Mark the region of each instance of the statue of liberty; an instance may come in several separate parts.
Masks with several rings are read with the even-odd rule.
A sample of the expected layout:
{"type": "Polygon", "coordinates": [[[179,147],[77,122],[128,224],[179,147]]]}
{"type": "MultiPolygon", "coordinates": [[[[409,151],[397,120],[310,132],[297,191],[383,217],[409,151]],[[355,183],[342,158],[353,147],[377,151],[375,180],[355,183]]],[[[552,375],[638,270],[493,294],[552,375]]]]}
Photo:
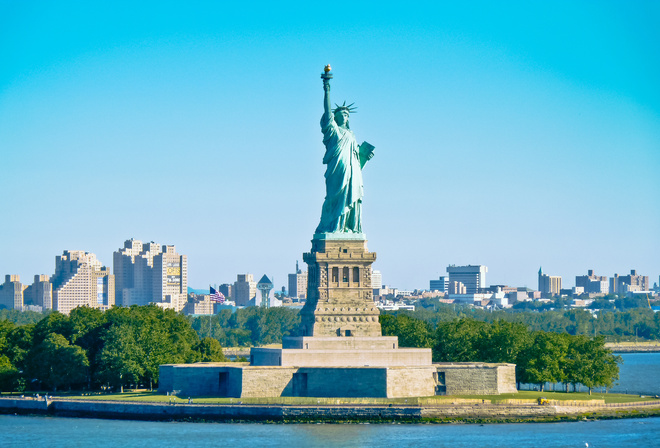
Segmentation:
{"type": "Polygon", "coordinates": [[[326,194],[322,209],[321,219],[315,234],[332,233],[362,233],[361,214],[361,207],[363,195],[363,186],[362,169],[366,162],[373,157],[373,146],[366,142],[358,145],[354,135],[349,126],[350,113],[355,112],[352,104],[347,106],[345,102],[333,110],[331,106],[330,95],[330,80],[332,76],[329,64],[322,75],[324,92],[324,113],[321,119],[321,127],[324,138],[323,142],[326,149],[322,162],[327,166],[325,174],[326,194]]]}

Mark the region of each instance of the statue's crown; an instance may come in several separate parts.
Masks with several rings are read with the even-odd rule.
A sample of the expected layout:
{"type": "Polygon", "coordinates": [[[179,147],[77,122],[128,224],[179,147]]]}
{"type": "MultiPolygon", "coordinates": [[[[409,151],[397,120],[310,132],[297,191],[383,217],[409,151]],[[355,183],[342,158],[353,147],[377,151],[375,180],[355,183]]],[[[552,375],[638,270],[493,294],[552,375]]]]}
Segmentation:
{"type": "Polygon", "coordinates": [[[333,114],[337,112],[337,111],[346,110],[350,113],[356,113],[357,107],[353,107],[355,103],[352,103],[348,105],[346,105],[346,101],[345,100],[341,106],[335,103],[336,107],[333,111],[332,110],[333,114]]]}

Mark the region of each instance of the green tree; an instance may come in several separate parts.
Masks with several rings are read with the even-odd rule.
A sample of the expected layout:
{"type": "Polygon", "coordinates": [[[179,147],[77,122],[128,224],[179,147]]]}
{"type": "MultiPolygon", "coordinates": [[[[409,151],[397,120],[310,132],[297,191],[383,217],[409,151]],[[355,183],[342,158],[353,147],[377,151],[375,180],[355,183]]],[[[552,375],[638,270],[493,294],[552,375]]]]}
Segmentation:
{"type": "Polygon", "coordinates": [[[544,389],[544,383],[548,382],[553,383],[565,380],[564,366],[568,348],[568,336],[551,332],[537,331],[532,334],[533,342],[518,354],[516,374],[518,382],[538,384],[541,391],[544,389]]]}
{"type": "Polygon", "coordinates": [[[487,324],[471,319],[462,319],[438,324],[436,331],[435,343],[433,347],[433,360],[436,362],[454,362],[481,361],[479,358],[479,345],[487,324]]]}
{"type": "Polygon", "coordinates": [[[206,337],[200,340],[194,347],[194,351],[198,353],[198,361],[203,362],[226,362],[227,358],[223,355],[222,347],[219,342],[215,339],[206,337]]]}
{"type": "Polygon", "coordinates": [[[404,347],[431,348],[434,344],[433,331],[431,327],[427,322],[402,314],[393,315],[389,314],[383,314],[379,317],[383,336],[398,336],[398,340],[399,346],[404,347]]]}
{"type": "Polygon", "coordinates": [[[56,333],[51,333],[31,351],[28,366],[30,371],[42,384],[56,391],[61,388],[71,388],[75,385],[83,384],[87,378],[88,360],[83,349],[75,345],[71,345],[64,336],[56,333]]]}
{"type": "Polygon", "coordinates": [[[570,338],[566,360],[566,382],[572,384],[575,391],[577,384],[582,384],[589,388],[589,395],[594,387],[611,387],[616,379],[618,379],[619,370],[618,365],[622,361],[620,357],[613,355],[611,351],[604,346],[604,337],[599,337],[592,339],[585,336],[576,336],[570,338]]]}
{"type": "Polygon", "coordinates": [[[500,320],[498,320],[489,326],[485,327],[481,338],[477,341],[476,346],[478,353],[478,359],[485,362],[498,363],[516,363],[520,353],[528,348],[532,341],[531,336],[525,325],[518,323],[513,323],[500,320]]]}
{"type": "Polygon", "coordinates": [[[25,388],[25,381],[20,371],[14,366],[6,355],[0,355],[0,391],[23,391],[25,388]]]}
{"type": "Polygon", "coordinates": [[[103,348],[97,355],[98,361],[97,380],[103,384],[118,388],[123,392],[124,386],[131,384],[138,384],[144,372],[141,361],[145,355],[136,341],[134,332],[130,325],[126,324],[122,324],[109,327],[103,336],[104,343],[103,348]]]}
{"type": "Polygon", "coordinates": [[[39,344],[47,338],[50,334],[55,333],[62,335],[70,342],[72,342],[72,337],[73,330],[68,316],[56,311],[50,314],[36,324],[34,331],[34,344],[39,344]]]}

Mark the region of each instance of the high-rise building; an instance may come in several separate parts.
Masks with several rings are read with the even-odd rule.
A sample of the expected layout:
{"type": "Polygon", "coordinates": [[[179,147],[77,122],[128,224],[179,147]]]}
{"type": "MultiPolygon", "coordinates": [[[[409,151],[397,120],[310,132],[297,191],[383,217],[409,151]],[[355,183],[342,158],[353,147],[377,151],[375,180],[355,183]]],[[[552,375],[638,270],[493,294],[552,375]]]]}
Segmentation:
{"type": "Polygon", "coordinates": [[[53,309],[64,314],[69,314],[72,309],[81,306],[86,306],[106,310],[115,304],[115,294],[114,275],[111,275],[109,269],[101,264],[95,254],[82,251],[69,251],[65,250],[62,255],[56,257],[55,273],[52,279],[53,309]]]}
{"type": "MultiPolygon", "coordinates": [[[[461,282],[455,281],[453,281],[449,283],[448,288],[448,293],[451,295],[464,295],[468,294],[466,286],[461,282]]],[[[474,294],[476,293],[472,293],[470,294],[474,294]]]]}
{"type": "Polygon", "coordinates": [[[303,272],[299,269],[298,262],[296,262],[296,273],[288,275],[288,290],[289,297],[295,297],[303,299],[306,299],[307,295],[307,272],[303,272]]]}
{"type": "Polygon", "coordinates": [[[459,282],[464,284],[468,295],[469,294],[479,293],[479,290],[486,287],[486,274],[488,271],[487,267],[482,265],[475,265],[459,266],[451,265],[446,268],[449,275],[448,282],[451,286],[451,282],[459,282]]]}
{"type": "Polygon", "coordinates": [[[373,270],[372,273],[371,281],[372,285],[372,289],[382,289],[382,275],[380,271],[378,270],[373,270]]]}
{"type": "Polygon", "coordinates": [[[256,297],[257,289],[257,283],[255,282],[252,274],[238,274],[237,279],[232,290],[233,298],[237,306],[248,306],[250,301],[256,297]]]}
{"type": "Polygon", "coordinates": [[[113,270],[116,280],[116,293],[123,306],[156,304],[179,311],[187,304],[187,256],[176,253],[175,245],[165,245],[161,246],[154,242],[143,243],[138,240],[131,239],[125,241],[124,246],[113,253],[113,270]]]}
{"type": "Polygon", "coordinates": [[[20,275],[6,275],[4,283],[0,285],[0,308],[23,310],[23,287],[20,281],[20,275]]]}
{"type": "Polygon", "coordinates": [[[549,297],[560,294],[562,286],[562,280],[560,276],[549,276],[543,273],[540,267],[538,274],[538,289],[541,293],[542,297],[549,297]]]}
{"type": "Polygon", "coordinates": [[[27,306],[31,305],[40,307],[44,310],[52,309],[52,284],[50,283],[49,276],[45,275],[35,275],[33,284],[27,287],[24,291],[24,304],[27,306]]]}
{"type": "Polygon", "coordinates": [[[218,288],[217,290],[225,296],[228,301],[231,298],[233,298],[232,291],[233,285],[229,284],[221,284],[218,288]]]}
{"type": "Polygon", "coordinates": [[[172,308],[179,312],[184,307],[187,300],[187,256],[177,254],[174,245],[163,245],[161,253],[154,256],[153,266],[153,291],[154,303],[165,308],[172,308]]]}
{"type": "Polygon", "coordinates": [[[609,293],[609,284],[607,276],[598,276],[594,275],[593,270],[588,270],[588,275],[584,276],[576,276],[575,284],[576,288],[584,288],[584,293],[602,293],[606,294],[609,293]]]}
{"type": "Polygon", "coordinates": [[[449,286],[449,280],[447,276],[440,276],[438,280],[430,280],[430,288],[429,288],[431,291],[448,292],[449,286]]]}
{"type": "Polygon", "coordinates": [[[161,253],[161,246],[153,242],[145,243],[132,239],[124,241],[124,247],[113,253],[113,272],[115,276],[116,290],[116,302],[124,306],[139,305],[147,305],[155,300],[153,289],[153,260],[155,256],[161,253]]]}
{"type": "Polygon", "coordinates": [[[629,292],[642,291],[649,291],[649,276],[636,275],[636,270],[631,270],[630,275],[622,276],[615,274],[610,280],[610,292],[617,294],[625,294],[629,292]]]}

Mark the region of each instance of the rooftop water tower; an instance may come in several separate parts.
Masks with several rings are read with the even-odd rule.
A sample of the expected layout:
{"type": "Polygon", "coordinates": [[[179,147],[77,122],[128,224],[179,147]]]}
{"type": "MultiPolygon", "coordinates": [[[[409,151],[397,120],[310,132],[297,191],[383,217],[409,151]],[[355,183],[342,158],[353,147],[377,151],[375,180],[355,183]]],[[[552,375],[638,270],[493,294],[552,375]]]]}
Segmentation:
{"type": "Polygon", "coordinates": [[[260,280],[257,285],[257,289],[261,292],[261,306],[266,306],[264,307],[269,308],[270,304],[269,295],[274,286],[270,279],[264,274],[260,280]]]}

